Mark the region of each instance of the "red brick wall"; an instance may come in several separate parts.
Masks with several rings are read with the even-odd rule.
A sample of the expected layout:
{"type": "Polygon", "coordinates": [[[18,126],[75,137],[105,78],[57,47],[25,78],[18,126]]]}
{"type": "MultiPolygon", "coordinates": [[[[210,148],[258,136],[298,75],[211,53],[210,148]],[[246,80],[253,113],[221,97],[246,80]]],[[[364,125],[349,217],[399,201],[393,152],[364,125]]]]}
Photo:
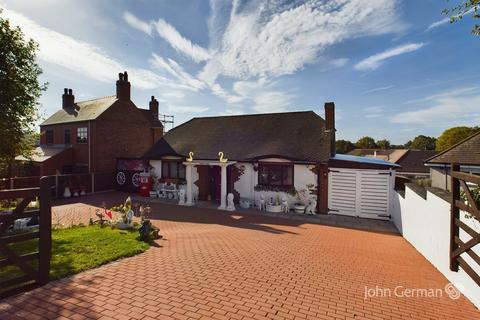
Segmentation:
{"type": "Polygon", "coordinates": [[[151,147],[152,141],[151,123],[132,102],[124,102],[118,101],[99,117],[95,122],[95,143],[92,147],[92,170],[97,172],[104,171],[114,171],[117,157],[139,157],[151,147]]]}

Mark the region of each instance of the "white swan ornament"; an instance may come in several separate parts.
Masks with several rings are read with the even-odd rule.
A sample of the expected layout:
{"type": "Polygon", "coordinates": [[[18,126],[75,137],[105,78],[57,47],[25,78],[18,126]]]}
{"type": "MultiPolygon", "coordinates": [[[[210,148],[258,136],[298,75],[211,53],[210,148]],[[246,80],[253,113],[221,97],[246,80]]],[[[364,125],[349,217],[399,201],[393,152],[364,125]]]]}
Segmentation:
{"type": "Polygon", "coordinates": [[[224,157],[224,154],[221,150],[218,154],[218,155],[220,158],[219,157],[219,162],[224,163],[228,162],[228,159],[222,157],[224,157]]]}

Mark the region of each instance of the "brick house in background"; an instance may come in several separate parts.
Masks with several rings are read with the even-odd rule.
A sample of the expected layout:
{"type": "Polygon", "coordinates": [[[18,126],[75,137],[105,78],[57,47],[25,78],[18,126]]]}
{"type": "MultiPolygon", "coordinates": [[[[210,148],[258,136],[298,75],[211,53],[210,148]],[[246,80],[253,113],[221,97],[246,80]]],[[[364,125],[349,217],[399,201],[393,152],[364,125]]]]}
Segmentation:
{"type": "Polygon", "coordinates": [[[131,88],[127,72],[119,73],[119,78],[116,83],[116,95],[85,101],[76,102],[72,89],[65,89],[62,98],[62,109],[56,112],[40,125],[41,137],[40,144],[34,157],[30,160],[21,157],[17,157],[18,162],[22,162],[24,167],[29,167],[29,175],[50,175],[58,172],[65,173],[114,172],[117,157],[139,157],[163,136],[163,126],[158,117],[158,102],[152,95],[148,110],[138,108],[131,100],[131,88]]]}

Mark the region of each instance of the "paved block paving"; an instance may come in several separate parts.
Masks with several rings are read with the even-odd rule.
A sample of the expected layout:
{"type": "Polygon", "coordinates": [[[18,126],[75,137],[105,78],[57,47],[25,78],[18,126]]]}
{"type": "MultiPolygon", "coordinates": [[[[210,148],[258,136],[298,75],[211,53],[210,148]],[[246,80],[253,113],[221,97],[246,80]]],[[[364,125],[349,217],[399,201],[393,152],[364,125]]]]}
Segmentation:
{"type": "MultiPolygon", "coordinates": [[[[415,289],[443,289],[448,282],[440,273],[400,236],[311,224],[276,218],[158,204],[154,204],[152,216],[165,238],[142,254],[115,262],[50,284],[30,292],[0,301],[0,319],[239,319],[346,319],[480,319],[480,313],[466,298],[450,299],[445,293],[432,297],[397,297],[394,292],[406,294],[402,288],[415,289]],[[376,297],[365,297],[365,287],[377,292],[376,297]]],[[[83,206],[98,205],[100,200],[114,202],[124,198],[120,193],[89,197],[83,206]]],[[[63,205],[62,210],[71,209],[71,205],[63,205]]]]}

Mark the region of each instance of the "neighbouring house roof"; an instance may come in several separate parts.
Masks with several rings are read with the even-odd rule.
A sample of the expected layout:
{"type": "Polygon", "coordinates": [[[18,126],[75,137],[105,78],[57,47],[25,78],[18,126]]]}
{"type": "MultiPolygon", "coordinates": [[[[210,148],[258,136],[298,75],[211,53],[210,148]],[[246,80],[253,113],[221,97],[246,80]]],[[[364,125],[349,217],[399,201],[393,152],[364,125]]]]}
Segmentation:
{"type": "MultiPolygon", "coordinates": [[[[74,106],[60,109],[42,123],[41,126],[48,125],[74,122],[95,120],[103,113],[111,107],[118,104],[124,103],[126,102],[121,101],[115,96],[109,96],[101,98],[85,101],[76,102],[74,106]]],[[[154,119],[150,110],[146,109],[138,109],[152,124],[153,127],[163,127],[162,123],[158,119],[154,119]]]]}
{"type": "Polygon", "coordinates": [[[70,107],[62,108],[56,112],[42,123],[41,125],[47,125],[65,123],[73,122],[94,120],[96,119],[116,102],[119,101],[116,96],[109,96],[101,98],[85,101],[76,102],[74,106],[70,107]]]}
{"type": "Polygon", "coordinates": [[[346,161],[359,163],[364,164],[369,164],[382,166],[391,167],[400,167],[400,165],[390,162],[380,158],[376,158],[360,156],[356,156],[348,154],[336,154],[335,156],[331,158],[334,161],[346,161]]]}
{"type": "Polygon", "coordinates": [[[389,149],[385,150],[381,149],[355,149],[347,153],[350,155],[368,157],[373,157],[386,160],[395,163],[406,154],[409,150],[407,149],[389,149]]]}
{"type": "Polygon", "coordinates": [[[402,167],[397,171],[401,172],[424,173],[429,173],[429,168],[424,164],[425,160],[437,154],[439,152],[432,150],[409,150],[405,155],[395,162],[402,167]]]}
{"type": "Polygon", "coordinates": [[[269,156],[276,156],[298,161],[315,162],[327,162],[330,155],[330,133],[325,131],[325,120],[312,111],[296,112],[210,117],[195,118],[167,132],[143,157],[150,159],[159,159],[163,156],[174,155],[187,156],[190,151],[194,152],[194,159],[218,159],[218,152],[223,151],[226,158],[233,160],[249,160],[269,156]]]}
{"type": "Polygon", "coordinates": [[[442,152],[430,158],[426,159],[425,164],[447,164],[456,163],[464,165],[480,165],[480,131],[479,131],[456,144],[442,152]]]}
{"type": "Polygon", "coordinates": [[[15,160],[20,161],[24,161],[43,162],[67,150],[71,148],[72,147],[56,147],[44,146],[40,146],[36,148],[31,158],[27,158],[23,156],[17,156],[16,155],[15,160]]]}

